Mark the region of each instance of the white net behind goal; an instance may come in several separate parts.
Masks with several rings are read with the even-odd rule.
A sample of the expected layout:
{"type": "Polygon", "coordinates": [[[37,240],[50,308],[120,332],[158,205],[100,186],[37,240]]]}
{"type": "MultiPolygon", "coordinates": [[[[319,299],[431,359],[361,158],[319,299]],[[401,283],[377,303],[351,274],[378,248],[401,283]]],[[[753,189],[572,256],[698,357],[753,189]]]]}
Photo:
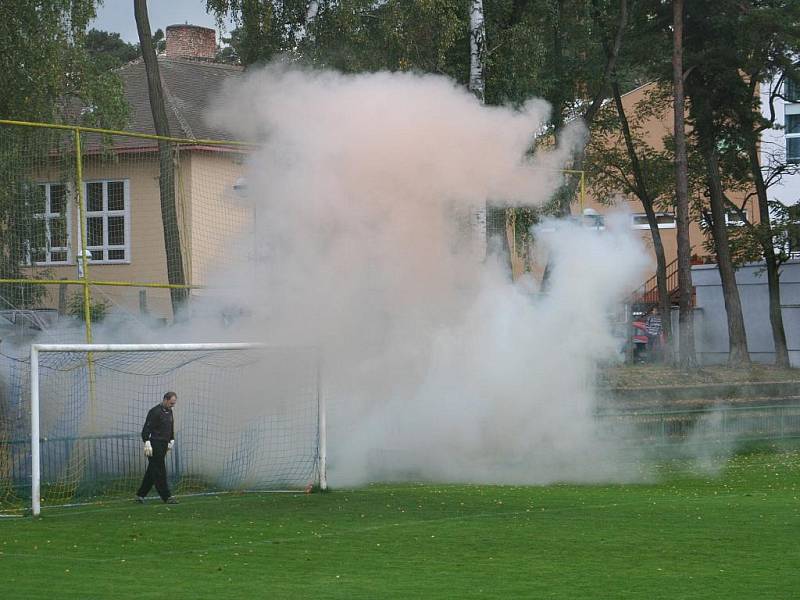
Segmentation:
{"type": "Polygon", "coordinates": [[[134,494],[146,467],[140,434],[148,410],[160,402],[165,392],[176,391],[179,401],[174,409],[176,448],[167,455],[168,476],[174,493],[232,490],[300,489],[319,480],[320,432],[320,408],[317,354],[311,349],[251,348],[244,349],[90,352],[39,352],[39,378],[41,491],[43,504],[62,503],[105,494],[134,494]]]}

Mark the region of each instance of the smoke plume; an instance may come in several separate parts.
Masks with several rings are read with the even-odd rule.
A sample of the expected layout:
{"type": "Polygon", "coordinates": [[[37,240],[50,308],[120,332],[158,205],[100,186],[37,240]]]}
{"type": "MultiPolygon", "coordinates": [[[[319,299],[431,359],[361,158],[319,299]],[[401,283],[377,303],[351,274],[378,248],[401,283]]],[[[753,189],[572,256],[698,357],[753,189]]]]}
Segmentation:
{"type": "Polygon", "coordinates": [[[536,232],[536,240],[555,266],[547,294],[540,294],[533,280],[511,283],[503,260],[486,256],[480,221],[474,218],[488,200],[510,206],[539,205],[549,200],[562,180],[558,170],[584,134],[579,127],[568,128],[554,147],[529,152],[548,119],[548,105],[535,99],[518,109],[484,106],[452,81],[436,76],[393,73],[350,75],[275,66],[254,72],[227,90],[212,118],[215,125],[264,142],[249,164],[248,189],[258,212],[258,263],[245,265],[224,284],[250,300],[247,334],[265,343],[318,346],[324,352],[324,386],[328,404],[330,475],[333,486],[409,476],[448,480],[537,482],[624,477],[612,461],[613,446],[599,438],[593,421],[592,375],[598,362],[616,356],[620,346],[611,334],[608,317],[620,295],[633,287],[646,261],[638,242],[623,227],[600,232],[563,223],[536,232]]]}

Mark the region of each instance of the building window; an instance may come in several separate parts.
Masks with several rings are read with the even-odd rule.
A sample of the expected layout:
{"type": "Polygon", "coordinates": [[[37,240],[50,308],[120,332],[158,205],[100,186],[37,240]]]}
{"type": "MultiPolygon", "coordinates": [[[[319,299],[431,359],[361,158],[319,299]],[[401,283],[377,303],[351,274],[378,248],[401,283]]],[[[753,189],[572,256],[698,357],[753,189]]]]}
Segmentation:
{"type": "Polygon", "coordinates": [[[85,184],[85,216],[87,248],[91,254],[91,263],[124,263],[130,261],[130,193],[128,180],[91,181],[85,184]]]}
{"type": "Polygon", "coordinates": [[[746,224],[745,221],[739,213],[733,210],[728,209],[730,210],[726,210],[725,217],[725,221],[727,226],[736,227],[744,226],[746,224]]]}
{"type": "Polygon", "coordinates": [[[65,184],[57,183],[36,184],[33,189],[32,207],[32,229],[30,237],[26,243],[26,264],[66,264],[71,260],[69,224],[70,220],[70,208],[67,199],[67,190],[65,184]]]}
{"type": "MultiPolygon", "coordinates": [[[[674,214],[670,213],[656,213],[656,219],[659,229],[669,229],[676,228],[676,222],[674,214]]],[[[632,229],[649,229],[649,224],[645,213],[636,213],[631,216],[632,229]]]]}
{"type": "Polygon", "coordinates": [[[588,208],[583,211],[581,223],[582,226],[598,230],[605,230],[605,224],[604,215],[599,214],[594,209],[588,208]]]}
{"type": "Polygon", "coordinates": [[[796,259],[800,257],[800,205],[787,206],[787,227],[786,250],[790,258],[796,259]]]}
{"type": "MultiPolygon", "coordinates": [[[[741,227],[746,225],[746,221],[741,216],[738,211],[731,209],[726,209],[724,216],[725,216],[725,224],[729,227],[741,227]]],[[[700,223],[702,230],[708,230],[712,229],[713,221],[710,214],[701,217],[700,223]]],[[[747,211],[743,211],[745,212],[744,218],[748,218],[747,211]]]]}
{"type": "Polygon", "coordinates": [[[792,78],[787,75],[785,79],[784,90],[784,96],[787,101],[792,102],[800,102],[800,84],[797,80],[792,78]]]}
{"type": "Polygon", "coordinates": [[[786,162],[794,164],[800,163],[800,114],[786,114],[785,128],[786,148],[786,162]]]}

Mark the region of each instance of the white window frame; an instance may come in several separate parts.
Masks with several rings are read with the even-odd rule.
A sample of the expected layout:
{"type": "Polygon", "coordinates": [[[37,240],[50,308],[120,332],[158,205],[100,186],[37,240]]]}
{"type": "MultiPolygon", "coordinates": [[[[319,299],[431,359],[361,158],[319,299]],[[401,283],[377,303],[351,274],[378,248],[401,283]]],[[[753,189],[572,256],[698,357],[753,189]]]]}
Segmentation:
{"type": "Polygon", "coordinates": [[[73,264],[73,260],[71,244],[71,214],[70,188],[66,182],[38,182],[31,185],[45,188],[45,213],[35,213],[32,218],[45,221],[45,231],[46,247],[44,248],[46,260],[42,261],[32,261],[32,247],[31,241],[27,239],[25,263],[28,266],[53,266],[73,264]],[[51,192],[52,186],[62,186],[64,190],[65,212],[62,217],[66,219],[66,246],[51,246],[51,231],[50,222],[58,218],[62,218],[61,213],[52,213],[51,208],[51,192]],[[66,251],[66,261],[52,261],[52,252],[63,252],[66,251]]]}
{"type": "MultiPolygon", "coordinates": [[[[631,226],[633,229],[646,230],[650,229],[649,223],[636,223],[637,218],[642,218],[647,219],[646,213],[633,213],[631,216],[631,226]]],[[[665,212],[659,212],[655,214],[656,218],[667,216],[672,217],[672,223],[658,223],[658,229],[676,229],[676,218],[673,213],[665,212]]]]}
{"type": "MultiPolygon", "coordinates": [[[[793,244],[793,241],[800,240],[800,235],[796,239],[791,229],[789,229],[788,235],[784,247],[786,252],[790,258],[797,259],[800,255],[800,244],[793,244]]],[[[796,218],[792,213],[792,209],[795,208],[800,207],[800,203],[788,207],[788,224],[791,226],[800,226],[800,219],[796,218]]]]}
{"type": "Polygon", "coordinates": [[[86,229],[87,247],[92,256],[89,260],[90,264],[131,264],[130,209],[130,180],[125,178],[112,178],[84,181],[83,200],[84,214],[83,225],[86,229]],[[109,245],[108,238],[109,232],[108,221],[109,217],[120,217],[124,217],[124,245],[109,245]],[[123,200],[124,206],[123,210],[108,210],[108,184],[114,182],[123,182],[123,200]],[[89,218],[103,218],[103,245],[88,246],[88,237],[89,233],[88,222],[89,218]],[[102,184],[102,210],[92,212],[88,208],[88,194],[89,184],[102,184]],[[107,259],[109,250],[124,250],[125,255],[123,259],[107,259]],[[105,259],[96,259],[101,250],[104,254],[105,259]]]}
{"type": "Polygon", "coordinates": [[[800,102],[800,81],[792,80],[787,73],[784,78],[784,86],[783,93],[786,102],[791,103],[800,102]],[[792,92],[794,92],[795,98],[792,98],[792,92]]]}
{"type": "Polygon", "coordinates": [[[731,209],[727,209],[725,212],[725,218],[726,226],[734,227],[738,227],[745,226],[745,221],[740,218],[738,214],[731,209]]]}
{"type": "Polygon", "coordinates": [[[794,112],[787,112],[785,115],[784,127],[785,133],[785,158],[787,164],[796,164],[800,163],[800,152],[795,156],[789,157],[789,139],[800,139],[800,133],[788,133],[788,121],[790,117],[794,117],[800,120],[800,113],[794,112]]]}
{"type": "MultiPolygon", "coordinates": [[[[746,225],[745,220],[740,219],[738,214],[732,209],[725,209],[725,225],[728,227],[742,227],[746,225]]],[[[703,229],[712,229],[711,220],[707,219],[703,216],[700,222],[703,229]]],[[[745,210],[745,216],[749,216],[745,210]]]]}

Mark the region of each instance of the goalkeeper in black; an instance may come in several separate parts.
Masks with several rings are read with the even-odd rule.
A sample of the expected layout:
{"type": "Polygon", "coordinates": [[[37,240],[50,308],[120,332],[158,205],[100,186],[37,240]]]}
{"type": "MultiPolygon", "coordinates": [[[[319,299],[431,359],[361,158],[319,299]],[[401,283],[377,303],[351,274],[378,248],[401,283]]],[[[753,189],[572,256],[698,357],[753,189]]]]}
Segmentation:
{"type": "Polygon", "coordinates": [[[143,503],[154,484],[158,493],[163,501],[168,504],[178,504],[177,500],[171,493],[168,485],[165,460],[167,452],[174,447],[174,419],[172,409],[177,401],[177,393],[168,391],[163,397],[162,402],[149,410],[141,433],[145,455],[148,459],[148,466],[141,484],[136,494],[136,501],[143,503]]]}

